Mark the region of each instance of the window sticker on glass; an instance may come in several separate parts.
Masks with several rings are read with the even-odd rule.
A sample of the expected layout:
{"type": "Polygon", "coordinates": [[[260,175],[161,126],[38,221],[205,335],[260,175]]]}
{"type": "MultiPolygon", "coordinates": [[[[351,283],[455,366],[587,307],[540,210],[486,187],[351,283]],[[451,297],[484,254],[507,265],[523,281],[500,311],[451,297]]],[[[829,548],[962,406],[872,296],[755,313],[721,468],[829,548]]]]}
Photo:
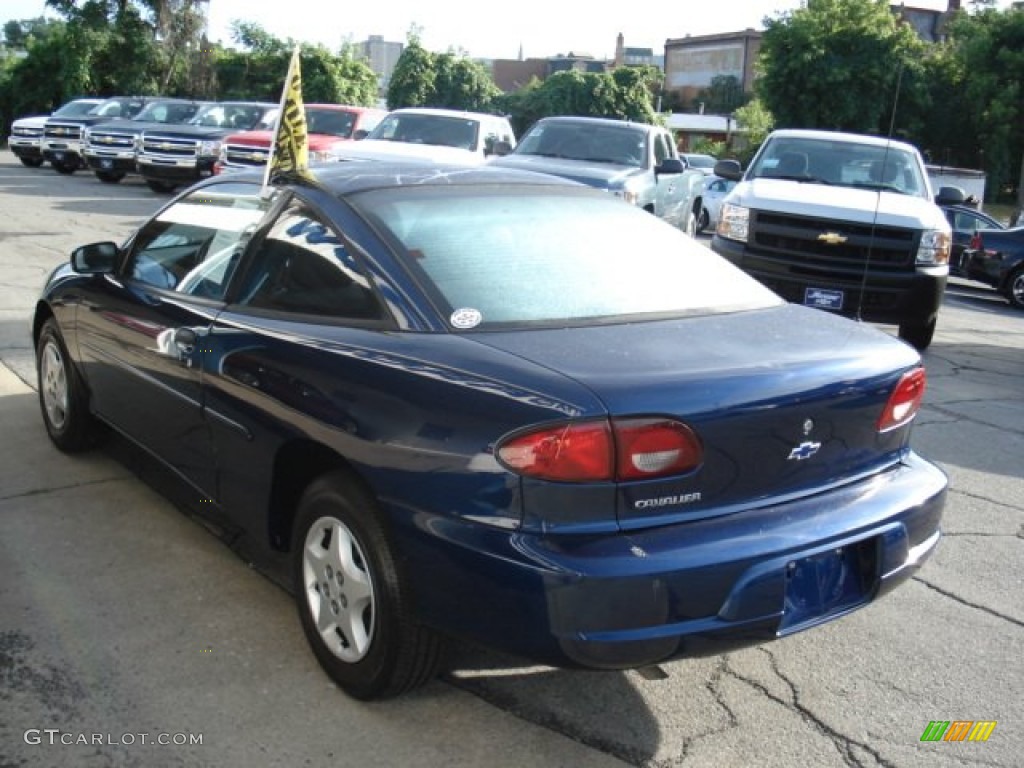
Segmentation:
{"type": "Polygon", "coordinates": [[[459,329],[470,329],[475,327],[482,322],[482,315],[478,310],[470,308],[462,308],[454,311],[451,316],[450,321],[452,326],[459,329]]]}

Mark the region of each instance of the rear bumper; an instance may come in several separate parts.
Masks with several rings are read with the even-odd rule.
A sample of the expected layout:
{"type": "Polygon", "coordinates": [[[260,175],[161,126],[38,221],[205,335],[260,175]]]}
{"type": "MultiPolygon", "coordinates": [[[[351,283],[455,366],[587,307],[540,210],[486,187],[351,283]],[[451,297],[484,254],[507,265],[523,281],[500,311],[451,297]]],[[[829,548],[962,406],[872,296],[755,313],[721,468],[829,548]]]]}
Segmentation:
{"type": "Polygon", "coordinates": [[[405,530],[404,548],[414,583],[431,583],[431,589],[418,596],[423,620],[436,627],[551,664],[603,668],[632,668],[681,656],[695,656],[760,643],[838,618],[871,602],[911,576],[936,548],[948,481],[940,469],[911,453],[901,465],[873,478],[806,499],[710,519],[635,532],[586,536],[556,536],[492,530],[449,521],[423,521],[405,530]]]}
{"type": "Polygon", "coordinates": [[[746,245],[714,235],[712,249],[792,303],[807,304],[809,292],[838,292],[842,297],[842,307],[834,311],[845,316],[858,316],[865,320],[883,323],[926,325],[936,320],[943,297],[948,275],[948,267],[918,267],[914,271],[894,272],[868,269],[865,274],[845,266],[830,270],[767,258],[751,251],[746,245]]]}

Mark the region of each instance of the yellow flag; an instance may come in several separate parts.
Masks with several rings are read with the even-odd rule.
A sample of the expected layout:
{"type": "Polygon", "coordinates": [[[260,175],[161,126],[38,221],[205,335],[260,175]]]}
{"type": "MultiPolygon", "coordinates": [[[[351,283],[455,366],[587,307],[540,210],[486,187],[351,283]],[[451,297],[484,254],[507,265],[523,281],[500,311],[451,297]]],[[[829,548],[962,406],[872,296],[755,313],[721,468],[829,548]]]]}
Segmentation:
{"type": "Polygon", "coordinates": [[[302,92],[300,64],[300,48],[296,46],[291,59],[282,95],[275,141],[271,151],[271,157],[267,170],[267,180],[273,172],[284,172],[308,175],[308,150],[307,129],[302,92]]]}

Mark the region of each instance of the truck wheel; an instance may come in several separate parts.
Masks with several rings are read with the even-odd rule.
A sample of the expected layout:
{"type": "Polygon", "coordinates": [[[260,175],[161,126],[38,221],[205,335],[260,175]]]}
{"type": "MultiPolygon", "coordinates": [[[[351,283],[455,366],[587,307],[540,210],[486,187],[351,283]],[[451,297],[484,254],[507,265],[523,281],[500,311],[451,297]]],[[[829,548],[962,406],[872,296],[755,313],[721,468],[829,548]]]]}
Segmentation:
{"type": "Polygon", "coordinates": [[[119,183],[124,178],[125,174],[121,172],[111,171],[95,171],[95,175],[101,182],[114,184],[119,183]]]}
{"type": "Polygon", "coordinates": [[[695,213],[692,210],[687,213],[684,223],[684,230],[686,234],[692,237],[696,237],[697,231],[697,218],[695,213]]]}
{"type": "Polygon", "coordinates": [[[172,194],[177,187],[177,184],[170,183],[151,179],[147,179],[146,182],[147,186],[154,192],[161,194],[172,194]]]}
{"type": "Polygon", "coordinates": [[[441,662],[442,640],[433,632],[417,623],[411,612],[411,588],[375,501],[347,473],[331,472],[310,483],[299,502],[292,541],[293,586],[302,627],[317,660],[332,679],[351,696],[364,700],[395,696],[423,684],[435,676],[441,662]]]}
{"type": "Polygon", "coordinates": [[[59,162],[50,162],[53,169],[59,173],[66,175],[72,175],[77,169],[77,164],[66,162],[68,161],[63,161],[59,162]]]}
{"type": "Polygon", "coordinates": [[[1024,309],[1024,266],[1019,266],[1009,277],[1005,286],[1004,293],[1010,304],[1017,309],[1024,309]]]}
{"type": "Polygon", "coordinates": [[[920,351],[925,350],[930,344],[933,338],[936,326],[936,320],[933,319],[930,323],[923,325],[908,323],[899,324],[899,337],[920,351]]]}
{"type": "Polygon", "coordinates": [[[28,157],[21,157],[20,160],[23,165],[27,167],[35,168],[39,167],[43,164],[44,160],[40,158],[28,157]]]}
{"type": "Polygon", "coordinates": [[[710,222],[710,216],[708,210],[702,206],[700,212],[697,222],[697,231],[702,232],[706,230],[710,222]]]}

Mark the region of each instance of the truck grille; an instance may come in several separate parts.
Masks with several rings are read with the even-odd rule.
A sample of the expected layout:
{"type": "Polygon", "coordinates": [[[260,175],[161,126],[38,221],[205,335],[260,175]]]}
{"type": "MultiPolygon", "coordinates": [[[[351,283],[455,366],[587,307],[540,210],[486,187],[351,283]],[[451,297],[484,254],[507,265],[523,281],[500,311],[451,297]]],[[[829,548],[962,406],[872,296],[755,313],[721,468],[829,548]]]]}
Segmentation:
{"type": "Polygon", "coordinates": [[[132,150],[135,146],[136,137],[132,134],[121,133],[110,131],[97,131],[93,130],[89,134],[86,144],[89,148],[100,150],[112,150],[119,151],[132,150]]]}
{"type": "Polygon", "coordinates": [[[839,221],[764,211],[753,211],[749,244],[761,259],[783,262],[794,266],[827,267],[847,266],[860,270],[868,263],[873,271],[901,272],[914,270],[920,233],[912,229],[839,221]]]}
{"type": "Polygon", "coordinates": [[[12,127],[12,136],[23,138],[33,138],[37,139],[43,136],[43,127],[12,127]]]}
{"type": "Polygon", "coordinates": [[[179,158],[196,157],[198,153],[198,142],[193,139],[187,139],[165,136],[143,134],[140,153],[146,155],[170,158],[179,158]]]}
{"type": "Polygon", "coordinates": [[[71,140],[75,141],[80,140],[83,127],[81,123],[59,123],[47,122],[44,129],[44,135],[46,139],[58,142],[65,142],[71,140]]]}
{"type": "Polygon", "coordinates": [[[231,166],[257,167],[266,165],[270,149],[268,148],[232,144],[228,144],[225,148],[225,157],[226,165],[231,166]]]}

